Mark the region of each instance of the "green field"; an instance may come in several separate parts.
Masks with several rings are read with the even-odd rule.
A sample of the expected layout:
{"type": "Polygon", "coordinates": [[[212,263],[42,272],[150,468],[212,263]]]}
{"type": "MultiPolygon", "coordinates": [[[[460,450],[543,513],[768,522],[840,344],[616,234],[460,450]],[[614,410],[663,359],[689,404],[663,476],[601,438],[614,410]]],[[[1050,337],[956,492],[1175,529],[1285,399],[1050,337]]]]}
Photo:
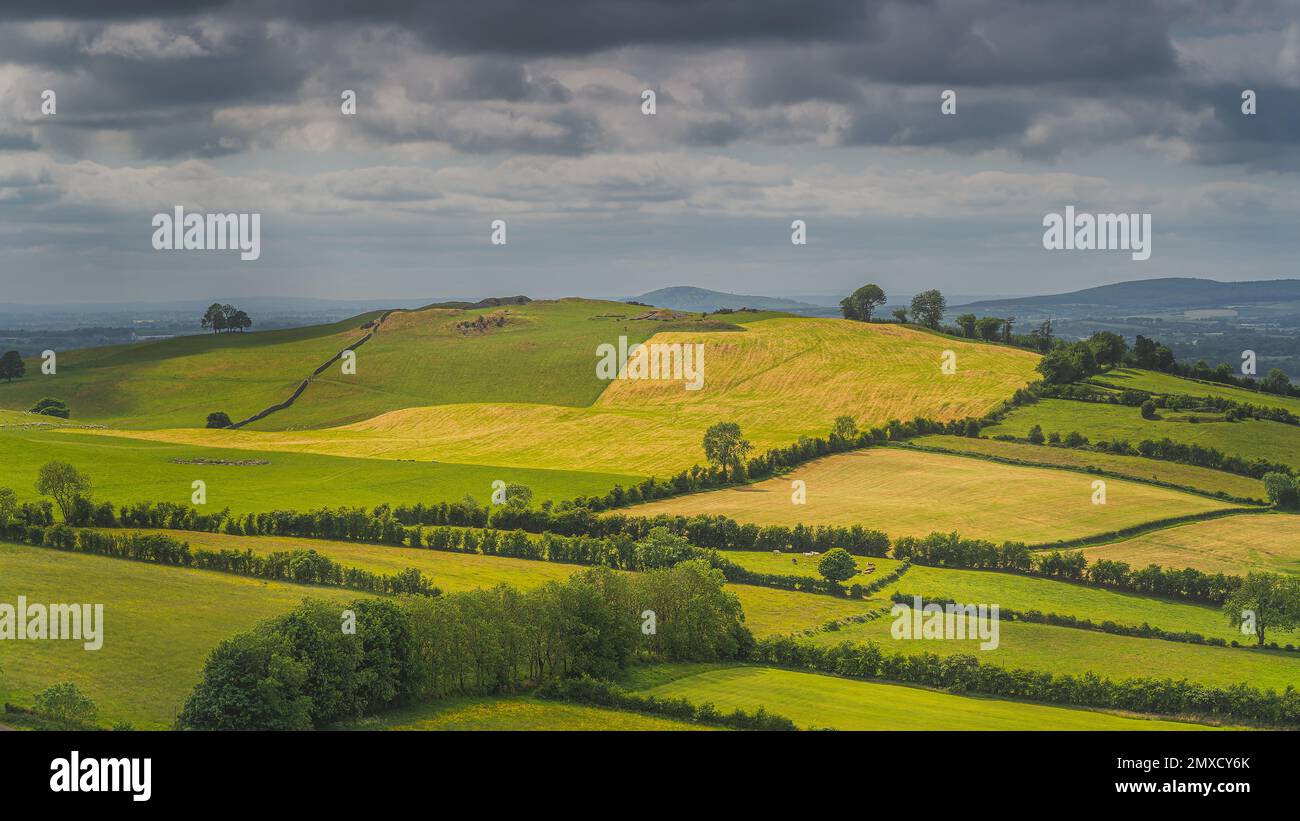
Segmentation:
{"type": "MultiPolygon", "coordinates": [[[[320,430],[297,429],[327,420],[304,415],[294,430],[268,431],[175,428],[163,430],[105,430],[103,434],[203,446],[525,467],[663,476],[703,461],[702,432],[719,420],[737,421],[757,450],[786,445],[803,435],[825,436],[837,415],[854,415],[861,425],[880,425],[893,418],[952,419],[982,415],[1032,379],[1036,355],[1015,349],[956,341],[898,326],[827,319],[746,317],[738,332],[672,330],[656,334],[652,342],[705,344],[705,381],[701,390],[686,390],[681,381],[625,380],[602,383],[595,378],[595,337],[576,335],[588,344],[563,369],[519,357],[494,360],[470,357],[477,376],[465,390],[448,382],[449,393],[392,400],[396,408],[348,425],[320,430]],[[574,392],[565,405],[528,388],[534,381],[579,379],[601,391],[584,393],[591,404],[583,406],[574,392]],[[943,350],[955,350],[961,363],[956,374],[944,377],[939,366],[943,350]],[[501,384],[491,393],[476,387],[484,378],[501,384]]],[[[339,420],[362,418],[382,407],[375,403],[339,399],[339,420]]],[[[420,372],[402,355],[391,366],[414,378],[439,380],[438,372],[420,372]]],[[[615,303],[572,302],[592,312],[608,312],[615,303]]],[[[601,326],[590,317],[561,323],[567,329],[601,326]]],[[[621,327],[614,323],[595,336],[615,343],[621,327]]],[[[403,331],[386,327],[375,340],[399,341],[403,331]]],[[[298,411],[298,406],[270,418],[288,426],[298,411]]],[[[362,371],[369,343],[358,356],[358,376],[362,371]]]]}
{"type": "Polygon", "coordinates": [[[1300,467],[1300,427],[1277,422],[1250,420],[1236,422],[1216,421],[1191,422],[1171,419],[1143,420],[1137,407],[1053,399],[1047,399],[1015,410],[1000,423],[982,430],[984,436],[1009,435],[1024,439],[1033,425],[1040,425],[1044,434],[1059,433],[1063,437],[1074,430],[1094,441],[1122,439],[1135,446],[1141,441],[1168,438],[1176,442],[1216,449],[1225,454],[1239,456],[1248,460],[1261,459],[1300,467]]]}
{"type": "Polygon", "coordinates": [[[1223,398],[1245,404],[1285,409],[1300,416],[1300,398],[1265,393],[1232,386],[1203,382],[1149,370],[1117,368],[1092,379],[1096,383],[1120,388],[1144,391],[1157,394],[1223,398]]]}
{"type": "Polygon", "coordinates": [[[222,640],[270,617],[289,611],[307,596],[341,602],[353,601],[366,594],[330,588],[277,583],[214,572],[162,566],[91,555],[0,543],[0,600],[14,605],[21,594],[31,602],[104,604],[104,646],[92,652],[73,641],[5,641],[0,659],[0,700],[30,706],[37,693],[54,684],[71,680],[96,703],[103,726],[129,720],[137,729],[162,729],[169,727],[199,675],[208,654],[222,640]]]}
{"type": "Polygon", "coordinates": [[[580,494],[602,494],[616,483],[628,484],[636,479],[627,475],[445,463],[382,461],[286,452],[261,453],[97,436],[40,428],[0,427],[0,487],[12,487],[22,500],[36,499],[34,483],[39,465],[53,459],[67,461],[92,477],[94,498],[120,505],[137,501],[164,501],[189,504],[194,479],[206,482],[208,512],[227,507],[238,513],[351,505],[363,506],[456,500],[469,493],[484,504],[489,500],[494,479],[524,484],[533,489],[535,501],[568,499],[580,494]],[[174,461],[198,459],[226,462],[267,461],[265,465],[179,464],[174,461]]]}
{"type": "Polygon", "coordinates": [[[366,333],[360,327],[380,315],[375,312],[328,325],[251,333],[202,334],[128,345],[58,352],[57,374],[43,375],[29,364],[26,379],[0,385],[0,407],[26,411],[42,396],[51,395],[68,402],[75,422],[108,423],[127,427],[204,426],[208,412],[225,411],[236,421],[285,399],[315,368],[366,333]]]}
{"type": "Polygon", "coordinates": [[[1077,472],[999,464],[990,461],[897,448],[874,448],[825,457],[794,468],[785,476],[743,486],[676,497],[631,507],[623,511],[633,515],[725,515],[745,523],[792,525],[797,523],[846,525],[859,524],[896,536],[922,536],[934,531],[958,531],[963,537],[1045,543],[1112,531],[1158,519],[1225,508],[1233,505],[1204,497],[1122,480],[1108,479],[1106,505],[1092,504],[1092,478],[1077,472]],[[791,481],[798,479],[806,482],[806,505],[791,503],[791,481]]]}
{"type": "MultiPolygon", "coordinates": [[[[576,565],[434,550],[269,536],[245,537],[193,532],[168,532],[196,548],[252,550],[261,554],[292,549],[313,549],[344,565],[381,573],[395,573],[410,567],[416,567],[446,592],[489,587],[504,583],[524,590],[552,580],[561,580],[585,567],[576,565]]],[[[862,613],[879,606],[879,602],[852,601],[824,595],[771,589],[747,585],[728,584],[727,589],[737,595],[745,612],[747,626],[758,637],[794,632],[818,627],[830,621],[862,613]]]]}
{"type": "Polygon", "coordinates": [[[1253,571],[1300,574],[1300,516],[1285,514],[1232,516],[1157,530],[1128,539],[1084,549],[1089,561],[1104,559],[1124,561],[1135,567],[1144,567],[1153,563],[1169,568],[1192,567],[1206,572],[1239,575],[1253,571]]]}
{"type": "Polygon", "coordinates": [[[706,666],[684,666],[681,677],[644,689],[644,695],[686,699],[696,704],[710,702],[722,710],[763,708],[790,718],[802,728],[827,728],[843,730],[1182,730],[1207,729],[1202,725],[1136,718],[1092,711],[957,695],[915,687],[868,682],[766,667],[732,666],[712,669],[706,666]]]}
{"type": "MultiPolygon", "coordinates": [[[[721,557],[752,571],[777,575],[798,576],[821,578],[818,569],[819,556],[807,557],[797,553],[775,553],[768,551],[754,551],[726,550],[718,552],[721,557]]],[[[885,558],[854,556],[859,574],[843,583],[847,584],[867,584],[891,572],[899,566],[899,561],[885,558]],[[876,566],[875,572],[870,574],[865,572],[869,562],[876,566]]]]}
{"type": "Polygon", "coordinates": [[[887,615],[869,622],[848,624],[838,630],[819,633],[809,637],[814,643],[832,645],[845,641],[874,641],[887,652],[932,653],[944,656],[960,653],[974,655],[981,662],[1005,667],[1074,675],[1092,672],[1115,681],[1135,677],[1185,679],[1213,686],[1227,686],[1244,682],[1253,687],[1281,691],[1300,682],[1300,653],[1215,647],[1107,634],[1094,631],[1000,619],[998,647],[981,651],[979,640],[953,640],[935,639],[895,640],[891,634],[893,618],[887,615]]]}
{"type": "Polygon", "coordinates": [[[1218,470],[1135,456],[1126,456],[1075,449],[1050,447],[1016,442],[997,441],[989,438],[972,438],[955,436],[933,435],[910,440],[909,444],[925,448],[938,448],[1035,464],[1044,464],[1067,469],[1084,470],[1090,467],[1136,479],[1152,480],[1196,489],[1211,494],[1221,492],[1236,498],[1263,500],[1265,496],[1262,481],[1218,470]]]}
{"type": "Polygon", "coordinates": [[[362,730],[469,731],[636,731],[712,730],[717,728],[634,713],[538,699],[526,696],[502,696],[498,697],[449,699],[384,713],[341,728],[362,730]]]}
{"type": "MultiPolygon", "coordinates": [[[[1034,610],[1091,619],[1096,622],[1110,620],[1122,625],[1139,626],[1144,623],[1169,631],[1192,631],[1207,637],[1221,637],[1228,641],[1248,639],[1232,627],[1219,609],[1204,605],[1169,600],[1055,580],[1001,572],[913,566],[899,581],[877,595],[886,598],[896,591],[909,595],[952,599],[961,603],[997,605],[1002,608],[1020,611],[1034,610]]],[[[1300,631],[1271,635],[1271,641],[1300,643],[1300,631]]]]}

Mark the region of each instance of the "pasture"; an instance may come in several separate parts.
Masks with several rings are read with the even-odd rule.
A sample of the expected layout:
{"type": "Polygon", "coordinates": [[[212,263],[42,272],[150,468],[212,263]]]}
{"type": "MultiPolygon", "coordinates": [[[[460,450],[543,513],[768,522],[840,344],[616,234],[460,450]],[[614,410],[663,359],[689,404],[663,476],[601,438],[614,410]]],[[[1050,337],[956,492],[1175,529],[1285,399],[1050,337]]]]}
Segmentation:
{"type": "Polygon", "coordinates": [[[1101,440],[1125,440],[1135,447],[1141,440],[1160,440],[1166,438],[1178,443],[1214,448],[1227,455],[1235,455],[1248,460],[1261,459],[1300,467],[1300,427],[1270,421],[1248,420],[1233,422],[1204,420],[1196,423],[1186,421],[1188,414],[1168,414],[1170,418],[1143,419],[1136,407],[1054,399],[1046,399],[1013,411],[999,424],[985,428],[982,434],[989,437],[1004,434],[1023,439],[1034,425],[1039,425],[1045,435],[1055,432],[1063,436],[1075,430],[1095,442],[1101,440]]]}
{"type": "Polygon", "coordinates": [[[1107,479],[1106,505],[1092,504],[1092,478],[1078,472],[1000,464],[985,460],[888,447],[880,447],[824,457],[794,468],[787,475],[748,485],[669,498],[625,509],[633,516],[723,514],[745,523],[781,525],[807,524],[862,525],[884,531],[892,537],[958,531],[963,537],[1045,543],[1108,532],[1158,519],[1227,508],[1230,504],[1186,493],[1123,480],[1107,479]],[[806,504],[792,504],[791,484],[795,479],[806,482],[806,504]]]}
{"type": "Polygon", "coordinates": [[[1093,468],[1139,480],[1152,480],[1196,489],[1211,494],[1221,492],[1237,498],[1262,499],[1266,497],[1262,481],[1213,469],[1136,456],[1129,456],[1016,442],[997,441],[990,438],[975,438],[941,435],[914,438],[908,443],[924,448],[937,448],[1028,463],[1044,464],[1065,469],[1082,470],[1093,468]]]}
{"type": "Polygon", "coordinates": [[[1193,567],[1208,573],[1239,575],[1254,571],[1294,574],[1300,573],[1300,516],[1289,514],[1265,514],[1227,517],[1161,529],[1123,540],[1083,549],[1090,562],[1100,559],[1122,560],[1135,567],[1157,564],[1167,568],[1193,567]]]}
{"type": "Polygon", "coordinates": [[[695,703],[711,702],[721,710],[764,708],[792,719],[801,729],[824,728],[843,730],[1178,730],[1208,729],[1202,725],[1123,716],[1102,712],[951,694],[915,687],[856,680],[767,667],[683,665],[680,677],[645,688],[643,695],[687,699],[695,703]]]}
{"type": "Polygon", "coordinates": [[[616,483],[628,484],[637,480],[629,475],[432,462],[383,461],[291,452],[257,452],[91,435],[81,429],[53,430],[44,428],[0,427],[0,487],[12,487],[22,501],[36,499],[34,484],[39,465],[54,459],[69,462],[92,478],[94,499],[119,505],[139,501],[190,503],[194,479],[206,482],[206,510],[214,512],[228,506],[235,513],[348,505],[363,506],[457,500],[468,494],[486,504],[495,480],[521,483],[533,489],[535,501],[568,499],[580,494],[602,494],[616,483]],[[267,464],[237,464],[248,460],[267,464]]]}
{"type": "Polygon", "coordinates": [[[202,671],[207,656],[221,640],[252,627],[258,622],[291,610],[307,596],[342,603],[366,596],[358,591],[280,583],[215,572],[172,567],[50,549],[0,543],[0,600],[14,605],[19,594],[33,603],[103,603],[103,646],[91,652],[75,641],[5,641],[0,659],[0,700],[30,706],[36,694],[57,683],[70,680],[97,704],[100,723],[106,726],[125,721],[140,729],[167,729],[202,671]]]}
{"type": "Polygon", "coordinates": [[[972,654],[982,662],[1006,667],[1080,676],[1089,672],[1117,681],[1135,677],[1184,679],[1214,686],[1228,686],[1246,681],[1252,687],[1282,691],[1300,681],[1300,653],[1223,648],[1107,634],[1095,631],[1002,619],[999,623],[999,646],[982,651],[979,640],[916,639],[896,641],[891,634],[892,617],[885,616],[869,622],[848,624],[838,630],[819,633],[809,638],[815,643],[833,645],[843,641],[876,641],[886,652],[929,653],[945,656],[960,653],[972,654]]]}
{"type": "Polygon", "coordinates": [[[1233,386],[1199,381],[1145,369],[1115,368],[1092,379],[1095,383],[1126,389],[1140,390],[1157,394],[1223,398],[1244,404],[1285,409],[1300,416],[1300,398],[1266,393],[1233,386]]]}

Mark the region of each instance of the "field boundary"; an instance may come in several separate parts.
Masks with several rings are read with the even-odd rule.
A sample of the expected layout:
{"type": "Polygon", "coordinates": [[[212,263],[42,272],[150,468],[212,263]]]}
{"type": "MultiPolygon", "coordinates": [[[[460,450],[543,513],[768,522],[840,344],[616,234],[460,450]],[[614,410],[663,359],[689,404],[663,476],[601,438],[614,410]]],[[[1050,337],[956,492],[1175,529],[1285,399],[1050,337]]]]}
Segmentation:
{"type": "MultiPolygon", "coordinates": [[[[940,446],[918,444],[907,441],[886,443],[886,447],[909,449],[946,455],[967,457],[1011,465],[1059,470],[1103,476],[1119,480],[1136,482],[1166,489],[1189,493],[1218,501],[1234,502],[1239,504],[1264,505],[1264,500],[1253,498],[1232,496],[1222,492],[1212,492],[1171,482],[1122,474],[1108,469],[1089,466],[1080,467],[1025,460],[1003,456],[951,449],[940,446]]],[[[1016,440],[1014,444],[1034,444],[1024,440],[1016,440]]],[[[1186,465],[1190,467],[1203,467],[1206,471],[1216,469],[1194,465],[1186,465]]],[[[1001,440],[979,437],[985,441],[994,442],[1001,440]]],[[[1240,476],[1226,471],[1218,471],[1229,475],[1240,476]]],[[[1081,448],[1063,448],[1070,450],[1084,450],[1081,448]]],[[[1107,454],[1122,457],[1128,454],[1107,454]]],[[[1160,459],[1173,464],[1184,464],[1160,459]]],[[[1088,450],[1084,452],[1095,453],[1099,451],[1088,450]]],[[[1034,445],[1038,447],[1049,447],[1045,445],[1034,445]]]]}
{"type": "Polygon", "coordinates": [[[302,394],[313,380],[349,351],[354,351],[374,336],[379,330],[382,324],[396,309],[384,312],[381,316],[361,327],[368,330],[362,337],[339,351],[324,363],[315,369],[312,374],[302,381],[297,388],[285,401],[269,407],[239,422],[229,425],[227,429],[237,429],[265,418],[277,412],[291,407],[302,394]]]}

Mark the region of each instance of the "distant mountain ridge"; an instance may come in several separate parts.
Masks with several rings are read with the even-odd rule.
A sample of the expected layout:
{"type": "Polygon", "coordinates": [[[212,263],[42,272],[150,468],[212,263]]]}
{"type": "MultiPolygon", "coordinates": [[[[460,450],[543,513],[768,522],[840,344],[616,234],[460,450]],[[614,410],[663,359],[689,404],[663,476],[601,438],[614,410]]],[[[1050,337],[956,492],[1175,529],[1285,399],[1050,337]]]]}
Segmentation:
{"type": "Polygon", "coordinates": [[[973,302],[960,307],[978,308],[1005,307],[1039,308],[1050,307],[1103,308],[1134,310],[1161,308],[1193,309],[1276,302],[1300,301],[1300,279],[1288,279],[1228,282],[1198,278],[1172,277],[1114,283],[1067,293],[973,302]]]}
{"type": "Polygon", "coordinates": [[[838,315],[838,309],[785,298],[727,293],[690,286],[675,286],[656,290],[631,298],[636,301],[663,308],[682,311],[699,312],[746,308],[814,315],[838,315]]]}

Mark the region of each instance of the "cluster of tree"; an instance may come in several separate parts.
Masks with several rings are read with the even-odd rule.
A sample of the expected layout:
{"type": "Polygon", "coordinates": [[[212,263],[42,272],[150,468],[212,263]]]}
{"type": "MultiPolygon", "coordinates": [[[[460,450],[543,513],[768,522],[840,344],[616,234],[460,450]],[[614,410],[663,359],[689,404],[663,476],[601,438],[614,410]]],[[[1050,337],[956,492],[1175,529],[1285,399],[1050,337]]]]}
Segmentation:
{"type": "Polygon", "coordinates": [[[252,319],[243,311],[235,308],[228,304],[213,303],[207,309],[200,322],[202,328],[212,330],[216,333],[223,331],[243,331],[252,326],[252,319]]]}
{"type": "Polygon", "coordinates": [[[987,540],[961,538],[956,532],[946,533],[933,532],[922,538],[906,536],[895,539],[892,556],[897,559],[906,559],[918,564],[926,565],[986,569],[998,569],[1027,571],[1031,569],[1031,553],[1023,543],[1009,541],[999,545],[987,540]]]}
{"type": "Polygon", "coordinates": [[[842,676],[886,680],[984,695],[1067,705],[1165,715],[1189,715],[1269,726],[1300,727],[1300,690],[1289,688],[1281,692],[1261,690],[1245,685],[1216,687],[1178,679],[1132,678],[1117,682],[1089,673],[1078,676],[1007,668],[994,664],[983,664],[972,654],[937,655],[931,653],[887,652],[874,642],[847,642],[828,647],[789,636],[759,640],[752,657],[757,662],[842,676]]]}
{"type": "Polygon", "coordinates": [[[1265,473],[1262,478],[1269,502],[1280,509],[1293,510],[1300,508],[1300,477],[1295,477],[1279,471],[1265,473]]]}
{"type": "Polygon", "coordinates": [[[62,400],[52,397],[47,396],[40,399],[29,411],[31,413],[56,417],[66,419],[70,418],[70,410],[67,404],[62,400]]]}
{"type": "Polygon", "coordinates": [[[615,677],[636,657],[668,661],[709,661],[747,658],[753,645],[737,598],[725,590],[722,574],[697,561],[638,574],[620,574],[597,567],[523,593],[507,586],[441,596],[357,601],[345,608],[356,618],[352,630],[339,629],[348,615],[338,605],[315,601],[221,643],[212,653],[178,720],[180,727],[196,729],[305,729],[325,726],[401,704],[454,696],[517,691],[527,683],[582,676],[615,677]],[[646,611],[652,611],[655,630],[642,631],[646,611]]]}
{"type": "Polygon", "coordinates": [[[14,350],[9,350],[0,356],[0,379],[5,379],[9,384],[15,379],[21,379],[25,374],[25,364],[18,351],[14,350]]]}
{"type": "Polygon", "coordinates": [[[1222,604],[1241,586],[1242,578],[1219,573],[1209,574],[1193,568],[1165,569],[1154,563],[1144,568],[1134,569],[1126,562],[1100,559],[1090,565],[1082,553],[1075,551],[1053,551],[1034,556],[1032,572],[1038,575],[1089,583],[1098,586],[1142,594],[1181,599],[1218,605],[1222,604]]]}
{"type": "Polygon", "coordinates": [[[684,699],[669,699],[641,696],[627,691],[607,681],[583,675],[575,678],[549,680],[537,689],[537,696],[541,699],[572,702],[610,709],[650,714],[683,721],[724,727],[740,730],[779,731],[792,731],[798,728],[786,717],[769,713],[761,706],[751,714],[738,708],[726,714],[719,711],[710,703],[697,706],[684,699]]]}
{"type": "MultiPolygon", "coordinates": [[[[935,329],[939,328],[946,310],[946,301],[940,291],[932,289],[916,294],[913,298],[909,309],[898,308],[892,312],[897,322],[904,323],[910,318],[916,324],[935,329]]],[[[886,295],[878,285],[870,283],[859,288],[840,302],[841,311],[846,319],[867,322],[871,322],[874,311],[886,303],[886,295]]]]}
{"type": "Polygon", "coordinates": [[[1070,343],[1058,339],[1050,350],[1046,352],[1036,368],[1048,385],[1061,385],[1086,379],[1123,363],[1129,348],[1123,337],[1108,331],[1099,331],[1085,340],[1070,343]]]}

